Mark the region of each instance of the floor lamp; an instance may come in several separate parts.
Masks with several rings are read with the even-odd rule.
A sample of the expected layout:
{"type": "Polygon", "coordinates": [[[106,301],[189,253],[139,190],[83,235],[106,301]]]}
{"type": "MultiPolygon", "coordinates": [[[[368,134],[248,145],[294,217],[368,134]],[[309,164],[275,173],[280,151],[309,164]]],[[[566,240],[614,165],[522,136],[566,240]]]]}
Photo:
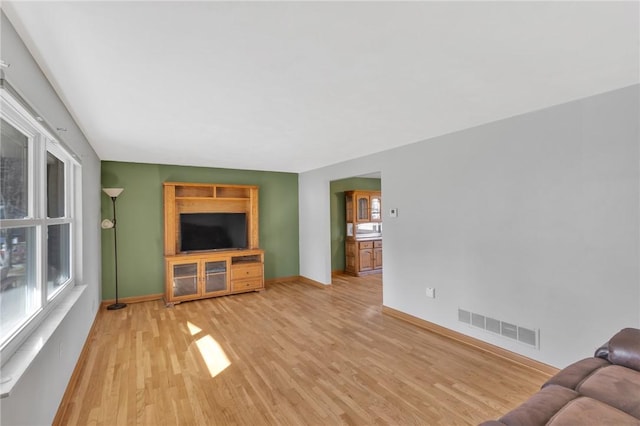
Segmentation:
{"type": "Polygon", "coordinates": [[[112,199],[113,213],[113,220],[105,219],[102,222],[102,229],[114,229],[114,254],[115,276],[115,303],[107,306],[107,310],[116,310],[121,309],[127,306],[125,303],[118,303],[118,272],[117,239],[116,216],[116,198],[123,192],[124,188],[103,188],[103,191],[112,199]]]}

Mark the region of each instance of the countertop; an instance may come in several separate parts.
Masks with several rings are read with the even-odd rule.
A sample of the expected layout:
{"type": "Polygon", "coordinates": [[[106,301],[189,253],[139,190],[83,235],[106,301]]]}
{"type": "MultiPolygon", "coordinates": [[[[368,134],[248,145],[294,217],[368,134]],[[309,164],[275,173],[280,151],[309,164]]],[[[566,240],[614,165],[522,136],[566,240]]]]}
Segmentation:
{"type": "Polygon", "coordinates": [[[368,241],[381,240],[383,239],[382,236],[373,236],[369,237],[347,237],[353,239],[356,241],[368,241]]]}

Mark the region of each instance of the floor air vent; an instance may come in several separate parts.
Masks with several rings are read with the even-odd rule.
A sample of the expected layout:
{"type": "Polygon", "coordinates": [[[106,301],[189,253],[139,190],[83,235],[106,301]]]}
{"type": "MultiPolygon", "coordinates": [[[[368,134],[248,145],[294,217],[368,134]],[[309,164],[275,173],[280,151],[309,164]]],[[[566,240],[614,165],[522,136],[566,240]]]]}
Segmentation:
{"type": "Polygon", "coordinates": [[[458,309],[458,320],[477,328],[480,328],[498,335],[538,348],[539,339],[537,330],[530,329],[502,321],[476,313],[461,309],[458,309]]]}

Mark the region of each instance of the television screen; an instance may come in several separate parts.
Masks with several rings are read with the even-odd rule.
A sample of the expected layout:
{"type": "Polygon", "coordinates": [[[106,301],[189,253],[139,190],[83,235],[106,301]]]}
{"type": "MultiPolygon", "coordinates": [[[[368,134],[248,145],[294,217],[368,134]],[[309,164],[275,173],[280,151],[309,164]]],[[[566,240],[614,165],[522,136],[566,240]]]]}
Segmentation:
{"type": "Polygon", "coordinates": [[[242,249],[247,248],[247,225],[245,213],[182,213],[180,216],[180,252],[192,251],[211,250],[234,249],[242,249]]]}

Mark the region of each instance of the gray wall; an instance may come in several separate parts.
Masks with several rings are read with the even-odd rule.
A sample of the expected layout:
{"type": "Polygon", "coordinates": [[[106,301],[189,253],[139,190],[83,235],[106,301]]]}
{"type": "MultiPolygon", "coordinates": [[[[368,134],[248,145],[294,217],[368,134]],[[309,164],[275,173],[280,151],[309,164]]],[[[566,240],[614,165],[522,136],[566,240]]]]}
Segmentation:
{"type": "Polygon", "coordinates": [[[622,327],[640,327],[639,224],[639,85],[622,89],[496,122],[374,155],[301,174],[299,182],[300,199],[301,275],[325,283],[330,283],[330,269],[325,260],[330,250],[330,231],[327,219],[329,208],[329,181],[381,170],[384,199],[384,305],[558,367],[590,355],[596,347],[622,327]],[[539,350],[458,322],[458,307],[540,331],[539,350]],[[425,287],[436,287],[436,299],[426,298],[425,287]],[[399,209],[398,218],[388,218],[389,207],[399,209]]]}
{"type": "Polygon", "coordinates": [[[15,387],[8,398],[0,400],[0,424],[5,425],[40,425],[51,424],[96,314],[100,301],[100,163],[97,156],[44,76],[3,12],[1,18],[1,58],[11,66],[5,71],[6,80],[54,127],[64,127],[69,130],[59,136],[79,156],[82,166],[83,217],[82,230],[83,259],[81,284],[89,286],[15,387]]]}

